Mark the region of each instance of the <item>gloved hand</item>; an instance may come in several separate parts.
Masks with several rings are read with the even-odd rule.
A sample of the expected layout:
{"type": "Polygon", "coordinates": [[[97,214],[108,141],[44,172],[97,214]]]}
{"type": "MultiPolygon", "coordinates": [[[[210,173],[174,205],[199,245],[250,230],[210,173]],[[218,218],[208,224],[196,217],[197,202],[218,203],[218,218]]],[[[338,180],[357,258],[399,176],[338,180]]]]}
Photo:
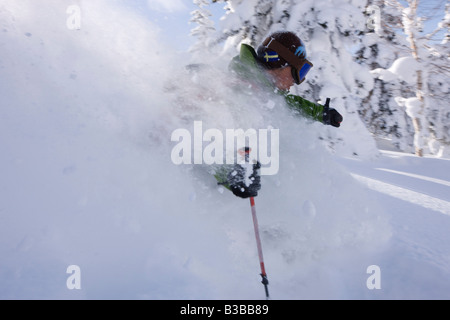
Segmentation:
{"type": "Polygon", "coordinates": [[[259,173],[259,170],[261,166],[259,162],[255,164],[251,165],[250,164],[245,167],[239,164],[235,165],[233,170],[228,174],[228,184],[233,194],[239,197],[243,198],[256,197],[258,192],[261,188],[261,181],[259,173]],[[246,170],[252,170],[251,174],[246,170]]]}
{"type": "Polygon", "coordinates": [[[331,125],[335,127],[340,127],[340,125],[343,120],[343,118],[341,114],[336,110],[332,108],[327,109],[329,110],[324,110],[323,117],[323,123],[327,125],[331,125]]]}
{"type": "Polygon", "coordinates": [[[342,116],[338,111],[333,108],[329,108],[329,103],[330,99],[328,97],[324,106],[323,111],[323,123],[327,125],[331,125],[335,127],[340,127],[340,123],[344,120],[342,116]]]}

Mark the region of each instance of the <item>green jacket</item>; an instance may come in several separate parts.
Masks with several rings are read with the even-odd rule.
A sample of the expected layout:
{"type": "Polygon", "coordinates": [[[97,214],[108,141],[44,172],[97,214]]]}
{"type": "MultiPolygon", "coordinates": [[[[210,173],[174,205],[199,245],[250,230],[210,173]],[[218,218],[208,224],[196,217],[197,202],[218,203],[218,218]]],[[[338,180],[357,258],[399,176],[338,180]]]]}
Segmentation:
{"type": "MultiPolygon", "coordinates": [[[[231,71],[235,72],[240,77],[246,79],[251,78],[251,80],[257,83],[262,87],[267,87],[267,90],[274,91],[276,89],[271,81],[266,76],[262,68],[257,62],[255,50],[250,46],[246,44],[242,44],[241,47],[240,54],[232,59],[230,66],[231,71]]],[[[277,90],[279,94],[283,95],[289,107],[300,112],[304,116],[308,117],[320,122],[323,122],[323,106],[309,101],[297,95],[290,94],[286,91],[281,91],[277,90]]]]}

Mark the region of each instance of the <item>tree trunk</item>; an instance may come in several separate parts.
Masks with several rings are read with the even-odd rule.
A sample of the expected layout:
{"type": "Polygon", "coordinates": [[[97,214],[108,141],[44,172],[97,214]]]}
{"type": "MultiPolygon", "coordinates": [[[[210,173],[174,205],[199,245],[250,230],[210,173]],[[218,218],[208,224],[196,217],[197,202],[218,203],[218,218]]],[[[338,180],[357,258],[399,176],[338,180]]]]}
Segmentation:
{"type": "MultiPolygon", "coordinates": [[[[417,137],[417,141],[415,138],[415,154],[420,157],[424,156],[423,155],[423,130],[420,118],[416,116],[413,120],[414,130],[415,130],[415,134],[417,137]]],[[[417,74],[417,85],[416,96],[419,100],[421,103],[419,114],[419,115],[423,115],[424,109],[424,98],[422,92],[423,86],[422,75],[422,71],[418,69],[417,74]]]]}
{"type": "MultiPolygon", "coordinates": [[[[413,0],[408,2],[411,10],[411,14],[410,21],[413,26],[410,26],[408,30],[408,35],[413,56],[416,61],[419,61],[419,57],[418,50],[415,37],[413,30],[415,29],[415,19],[417,16],[417,12],[418,4],[419,0],[413,0]]],[[[423,155],[423,126],[420,117],[417,116],[412,119],[414,127],[415,133],[415,155],[422,157],[423,155]]],[[[420,110],[418,114],[423,116],[424,108],[423,87],[422,70],[417,70],[417,81],[416,96],[421,103],[420,110]]]]}

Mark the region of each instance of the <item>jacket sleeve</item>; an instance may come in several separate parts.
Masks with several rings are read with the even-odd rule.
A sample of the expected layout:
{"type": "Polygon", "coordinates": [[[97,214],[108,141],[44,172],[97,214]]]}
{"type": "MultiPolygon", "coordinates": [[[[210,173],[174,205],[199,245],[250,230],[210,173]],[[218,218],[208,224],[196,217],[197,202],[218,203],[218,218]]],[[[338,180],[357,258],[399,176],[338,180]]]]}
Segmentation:
{"type": "Polygon", "coordinates": [[[293,109],[299,111],[303,115],[319,122],[323,123],[323,106],[309,101],[297,95],[287,94],[285,97],[287,104],[293,109]]]}
{"type": "Polygon", "coordinates": [[[216,179],[218,183],[218,184],[223,186],[227,189],[230,190],[230,184],[229,186],[228,176],[232,169],[232,167],[228,165],[220,165],[222,166],[218,166],[214,167],[214,169],[213,174],[216,179]]]}

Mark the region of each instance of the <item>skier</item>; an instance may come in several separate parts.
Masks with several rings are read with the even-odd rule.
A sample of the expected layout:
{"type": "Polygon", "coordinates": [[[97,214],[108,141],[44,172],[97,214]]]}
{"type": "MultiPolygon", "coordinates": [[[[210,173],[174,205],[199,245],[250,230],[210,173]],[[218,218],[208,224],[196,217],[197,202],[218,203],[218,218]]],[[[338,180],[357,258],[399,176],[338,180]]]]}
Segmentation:
{"type": "MultiPolygon", "coordinates": [[[[276,92],[284,98],[288,106],[305,116],[328,125],[339,127],[343,117],[334,109],[328,107],[328,102],[324,105],[316,104],[296,95],[289,93],[290,88],[295,84],[300,85],[305,79],[307,74],[314,65],[307,60],[306,49],[302,41],[293,32],[282,31],[270,34],[255,51],[252,47],[246,44],[241,45],[240,54],[232,59],[229,69],[239,78],[246,82],[250,82],[253,90],[266,90],[270,92],[276,92]]],[[[229,189],[237,196],[243,198],[256,197],[261,187],[259,172],[260,165],[257,161],[252,168],[252,172],[248,173],[244,166],[237,164],[230,169],[223,167],[214,174],[219,183],[229,189]]],[[[250,150],[241,150],[247,157],[250,150]]]]}

